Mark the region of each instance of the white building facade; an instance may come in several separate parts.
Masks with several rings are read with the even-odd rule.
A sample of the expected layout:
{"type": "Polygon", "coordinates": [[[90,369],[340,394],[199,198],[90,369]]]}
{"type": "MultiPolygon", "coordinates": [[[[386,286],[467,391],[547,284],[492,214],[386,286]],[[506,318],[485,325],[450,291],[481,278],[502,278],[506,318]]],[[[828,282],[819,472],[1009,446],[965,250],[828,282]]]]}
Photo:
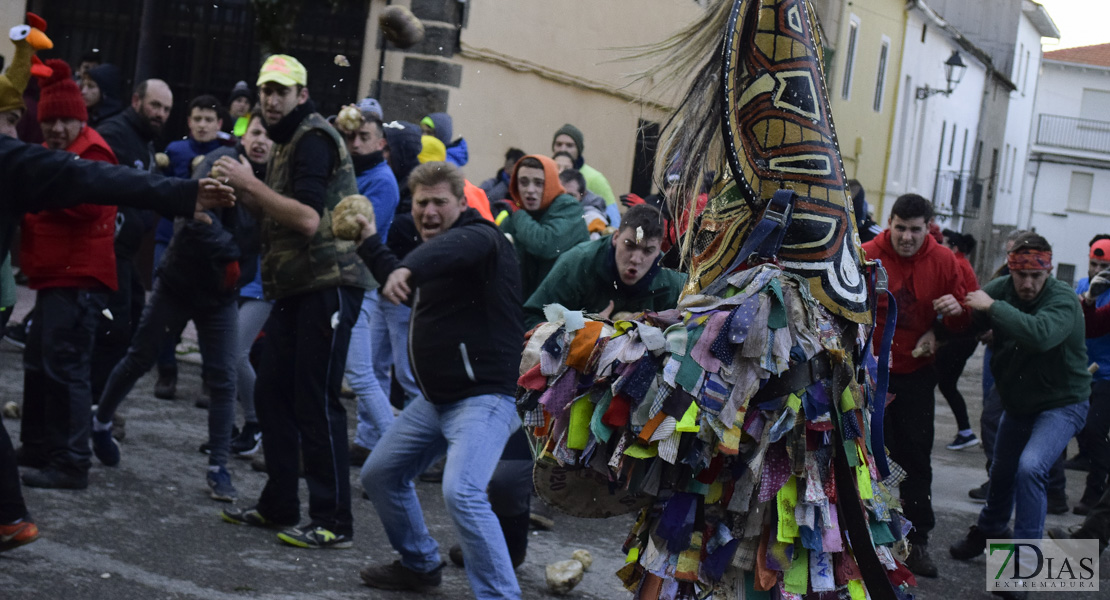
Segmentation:
{"type": "Polygon", "coordinates": [[[1097,234],[1110,233],[1110,44],[1050,52],[1045,55],[1036,94],[1030,137],[1030,154],[1024,170],[1025,179],[1022,196],[1015,218],[1019,228],[1036,230],[1053,245],[1058,278],[1072,283],[1085,276],[1089,241],[1097,234]]]}
{"type": "Polygon", "coordinates": [[[987,67],[976,55],[983,56],[982,52],[969,52],[973,46],[923,3],[918,2],[908,9],[897,102],[883,202],[883,214],[875,217],[885,224],[896,197],[913,192],[934,201],[942,226],[957,229],[968,202],[970,174],[974,166],[981,107],[987,80],[987,67]],[[945,62],[957,51],[966,68],[959,83],[948,93],[929,94],[933,90],[947,89],[945,62]]]}

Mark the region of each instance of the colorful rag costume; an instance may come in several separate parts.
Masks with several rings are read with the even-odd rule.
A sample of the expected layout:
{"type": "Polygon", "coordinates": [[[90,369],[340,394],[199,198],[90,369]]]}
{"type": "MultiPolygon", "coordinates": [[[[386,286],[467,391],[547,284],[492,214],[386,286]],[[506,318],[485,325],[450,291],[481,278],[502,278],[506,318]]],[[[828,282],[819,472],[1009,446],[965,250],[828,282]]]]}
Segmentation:
{"type": "Polygon", "coordinates": [[[875,289],[883,290],[881,270],[863,263],[825,89],[816,21],[806,0],[723,0],[708,9],[705,17],[658,47],[668,61],[650,75],[698,73],[680,108],[667,125],[660,164],[677,165],[680,177],[671,207],[685,252],[689,278],[678,308],[611,323],[551,304],[526,346],[520,369],[518,404],[536,453],[534,478],[539,495],[559,509],[583,518],[639,513],[623,548],[628,560],[617,576],[637,598],[793,598],[821,594],[852,599],[902,597],[914,578],[901,562],[908,549],[903,539],[910,526],[890,492],[900,471],[886,459],[881,434],[886,368],[880,368],[870,350],[875,289]],[[709,181],[708,201],[698,198],[709,181]]]}

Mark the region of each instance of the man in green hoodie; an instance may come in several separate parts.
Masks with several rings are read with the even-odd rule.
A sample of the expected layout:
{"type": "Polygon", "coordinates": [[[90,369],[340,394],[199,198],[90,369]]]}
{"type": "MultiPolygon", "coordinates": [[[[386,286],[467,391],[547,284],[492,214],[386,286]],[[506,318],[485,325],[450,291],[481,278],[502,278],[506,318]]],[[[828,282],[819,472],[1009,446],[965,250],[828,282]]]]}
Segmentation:
{"type": "Polygon", "coordinates": [[[1090,383],[1085,342],[1083,312],[1070,286],[1050,276],[1052,251],[1044,237],[1030,231],[1017,239],[1007,258],[1010,275],[994,279],[981,290],[970,292],[965,299],[978,324],[992,328],[995,342],[991,365],[1004,410],[997,434],[987,502],[965,538],[950,547],[952,557],[968,561],[983,553],[987,538],[1041,539],[1047,504],[1045,488],[1050,467],[1085,422],[1090,383]],[[1011,512],[1016,514],[1011,535],[1009,524],[1011,512]]]}
{"type": "Polygon", "coordinates": [[[524,304],[525,327],[530,328],[544,320],[543,307],[549,304],[559,304],[571,310],[582,310],[607,316],[621,312],[660,311],[675,307],[685,282],[685,275],[660,266],[663,224],[660,212],[652,206],[641,204],[629,209],[617,232],[596,240],[580,244],[562,255],[540,285],[524,304]]]}
{"type": "Polygon", "coordinates": [[[552,159],[539,155],[527,155],[518,161],[510,180],[510,195],[516,210],[500,223],[502,230],[511,236],[521,267],[524,299],[529,297],[537,288],[562,254],[578,244],[590,240],[580,203],[566,192],[559,180],[557,167],[552,159]]]}

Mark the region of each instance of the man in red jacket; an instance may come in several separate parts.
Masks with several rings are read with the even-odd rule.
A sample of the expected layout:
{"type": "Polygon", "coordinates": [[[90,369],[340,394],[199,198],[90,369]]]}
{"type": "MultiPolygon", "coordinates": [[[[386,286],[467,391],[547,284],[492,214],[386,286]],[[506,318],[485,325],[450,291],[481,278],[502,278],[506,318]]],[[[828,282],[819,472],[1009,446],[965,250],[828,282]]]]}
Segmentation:
{"type": "MultiPolygon", "coordinates": [[[[935,389],[937,382],[933,361],[936,344],[933,328],[940,315],[949,331],[960,331],[968,326],[968,314],[957,298],[964,298],[967,292],[955,255],[929,235],[928,227],[934,215],[931,203],[920,195],[908,194],[898,198],[893,206],[888,229],[863,246],[869,260],[881,260],[888,273],[888,286],[897,303],[897,318],[891,351],[892,362],[889,389],[894,398],[887,407],[884,422],[886,443],[892,459],[905,470],[906,480],[899,486],[905,516],[913,523],[914,529],[906,536],[913,548],[905,564],[918,576],[937,577],[937,569],[927,553],[928,534],[936,524],[931,499],[932,472],[930,458],[934,439],[935,389]]],[[[880,297],[874,341],[878,352],[888,308],[885,297],[880,297]]]]}
{"type": "MultiPolygon", "coordinates": [[[[24,358],[24,410],[19,463],[34,468],[23,475],[24,484],[33,487],[80,489],[87,487],[87,472],[90,465],[89,431],[92,405],[90,372],[95,330],[110,291],[117,288],[114,248],[116,208],[84,203],[75,207],[27,214],[22,222],[21,268],[28,277],[30,287],[38,291],[24,358]]],[[[84,159],[116,164],[116,158],[102,137],[86,125],[87,114],[81,94],[64,60],[46,60],[54,74],[42,80],[38,115],[47,148],[69,151],[84,159]]]]}

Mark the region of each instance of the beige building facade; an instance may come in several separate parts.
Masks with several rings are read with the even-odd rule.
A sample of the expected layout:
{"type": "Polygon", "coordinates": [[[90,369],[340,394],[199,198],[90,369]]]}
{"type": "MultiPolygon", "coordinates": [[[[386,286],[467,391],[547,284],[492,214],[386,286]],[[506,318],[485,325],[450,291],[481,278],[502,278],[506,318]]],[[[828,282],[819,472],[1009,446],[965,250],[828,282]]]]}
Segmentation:
{"type": "MultiPolygon", "coordinates": [[[[607,176],[615,194],[629,192],[640,121],[662,124],[674,101],[643,96],[646,85],[634,82],[632,75],[647,66],[644,62],[618,60],[631,54],[631,47],[661,41],[704,13],[703,4],[690,0],[565,0],[555,3],[538,0],[479,0],[470,2],[413,0],[392,3],[409,5],[426,26],[426,42],[404,51],[387,46],[382,62],[378,51],[366,51],[360,74],[359,92],[368,96],[380,89],[386,119],[418,120],[429,106],[449,113],[454,120],[454,136],[467,138],[471,161],[463,168],[468,178],[476,182],[493,176],[503,163],[505,150],[514,146],[528,152],[550,155],[553,133],[566,122],[576,125],[584,133],[584,160],[607,176]]],[[[381,47],[377,18],[386,1],[372,0],[365,42],[367,49],[381,47]]]]}

